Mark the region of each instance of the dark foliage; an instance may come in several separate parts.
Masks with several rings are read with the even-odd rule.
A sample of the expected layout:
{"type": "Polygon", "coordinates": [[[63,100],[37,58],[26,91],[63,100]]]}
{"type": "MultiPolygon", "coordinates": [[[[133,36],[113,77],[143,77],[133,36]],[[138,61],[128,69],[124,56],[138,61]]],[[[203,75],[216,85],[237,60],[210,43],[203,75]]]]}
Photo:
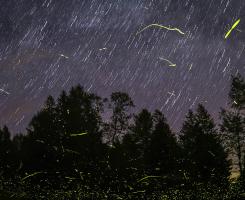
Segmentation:
{"type": "MultiPolygon", "coordinates": [[[[25,135],[21,134],[17,135],[11,139],[7,126],[0,130],[0,199],[243,199],[244,173],[237,182],[232,184],[228,181],[230,166],[227,153],[221,142],[217,129],[211,117],[203,106],[199,104],[196,113],[190,110],[183,125],[179,142],[171,130],[164,115],[158,110],[152,113],[145,109],[134,115],[133,121],[131,121],[132,114],[129,109],[135,106],[128,94],[121,92],[112,93],[109,103],[109,107],[111,114],[110,121],[103,122],[101,117],[106,101],[95,95],[87,92],[79,85],[68,92],[63,91],[56,101],[51,95],[46,100],[44,107],[32,118],[25,135]]],[[[244,94],[239,90],[243,90],[243,80],[239,77],[234,78],[230,94],[232,101],[237,103],[233,107],[240,111],[233,115],[227,111],[223,111],[223,124],[220,132],[233,136],[244,132],[244,120],[242,114],[244,94]]],[[[227,144],[233,140],[227,137],[221,137],[227,144]]],[[[244,160],[241,159],[241,166],[244,166],[244,160]]]]}
{"type": "Polygon", "coordinates": [[[228,181],[230,166],[227,160],[227,154],[224,150],[219,140],[215,126],[213,121],[205,108],[201,105],[199,105],[195,114],[191,110],[189,113],[181,131],[181,142],[183,147],[184,157],[184,168],[191,180],[197,182],[220,184],[224,184],[228,181]]]}

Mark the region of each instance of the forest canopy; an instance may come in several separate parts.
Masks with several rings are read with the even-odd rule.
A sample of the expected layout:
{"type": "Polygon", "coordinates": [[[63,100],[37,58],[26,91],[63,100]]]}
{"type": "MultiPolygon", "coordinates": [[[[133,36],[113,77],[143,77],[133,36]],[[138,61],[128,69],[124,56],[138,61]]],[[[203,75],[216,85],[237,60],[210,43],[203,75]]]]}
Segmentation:
{"type": "Polygon", "coordinates": [[[245,105],[245,80],[240,74],[232,77],[231,88],[229,93],[230,109],[221,109],[220,114],[221,122],[217,125],[203,104],[199,104],[195,110],[189,110],[182,126],[180,133],[175,134],[170,127],[164,114],[158,110],[151,112],[145,108],[137,113],[132,114],[131,109],[135,106],[133,101],[127,93],[121,92],[113,92],[109,99],[104,99],[92,93],[87,92],[79,85],[71,88],[70,92],[62,91],[58,99],[48,96],[43,108],[33,116],[27,128],[26,133],[15,135],[12,139],[9,129],[4,125],[0,130],[0,183],[1,199],[138,199],[242,199],[244,194],[245,160],[245,117],[244,113],[245,105]],[[238,166],[239,177],[235,180],[230,179],[233,166],[238,166]],[[102,114],[106,109],[112,113],[109,121],[103,121],[102,114]]]}

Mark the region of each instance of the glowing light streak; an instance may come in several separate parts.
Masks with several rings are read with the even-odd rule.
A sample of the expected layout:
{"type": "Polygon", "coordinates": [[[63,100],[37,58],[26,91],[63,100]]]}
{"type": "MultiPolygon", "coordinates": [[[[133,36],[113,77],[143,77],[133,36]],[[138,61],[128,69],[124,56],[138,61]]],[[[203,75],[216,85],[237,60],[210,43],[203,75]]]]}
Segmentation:
{"type": "Polygon", "coordinates": [[[225,38],[226,40],[230,34],[231,33],[234,28],[235,30],[235,27],[239,24],[240,20],[239,18],[233,25],[230,30],[226,33],[225,38]]]}
{"type": "Polygon", "coordinates": [[[160,60],[163,60],[168,62],[169,64],[169,66],[174,67],[177,65],[173,63],[167,59],[163,58],[160,57],[160,60]]]}
{"type": "Polygon", "coordinates": [[[73,134],[70,135],[71,137],[80,136],[86,135],[88,133],[84,132],[86,133],[73,134]]]}
{"type": "Polygon", "coordinates": [[[140,182],[147,179],[152,178],[161,178],[161,176],[147,176],[137,181],[138,182],[140,182]]]}
{"type": "Polygon", "coordinates": [[[186,34],[180,30],[181,29],[168,27],[158,24],[151,24],[147,26],[141,30],[136,33],[136,35],[137,35],[148,28],[153,27],[157,27],[162,29],[166,29],[172,31],[176,31],[183,35],[186,34]]]}

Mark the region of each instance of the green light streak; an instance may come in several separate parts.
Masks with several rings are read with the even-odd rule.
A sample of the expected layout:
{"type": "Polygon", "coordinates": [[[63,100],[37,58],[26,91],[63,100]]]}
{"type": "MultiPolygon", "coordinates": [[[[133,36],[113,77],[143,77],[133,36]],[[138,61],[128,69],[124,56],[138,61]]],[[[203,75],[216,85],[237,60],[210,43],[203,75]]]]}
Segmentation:
{"type": "Polygon", "coordinates": [[[239,18],[233,25],[230,30],[226,33],[225,38],[226,40],[230,34],[231,33],[234,28],[235,30],[235,27],[239,24],[240,20],[239,18]]]}
{"type": "Polygon", "coordinates": [[[166,29],[172,31],[176,31],[183,35],[186,34],[179,29],[177,28],[172,28],[168,27],[158,24],[151,24],[147,26],[135,34],[137,35],[146,29],[150,27],[154,27],[154,26],[159,28],[166,29]]]}
{"type": "Polygon", "coordinates": [[[79,155],[81,154],[79,152],[68,149],[65,149],[65,151],[69,153],[73,153],[79,155]]]}
{"type": "Polygon", "coordinates": [[[35,173],[28,175],[25,177],[20,180],[23,181],[38,174],[44,173],[42,172],[35,172],[35,173]]]}
{"type": "Polygon", "coordinates": [[[86,135],[88,133],[84,132],[86,133],[73,134],[70,135],[71,137],[80,136],[86,135]]]}
{"type": "Polygon", "coordinates": [[[137,181],[138,182],[140,182],[147,179],[152,178],[161,178],[161,176],[147,176],[137,181]]]}
{"type": "Polygon", "coordinates": [[[133,193],[131,194],[143,193],[146,191],[144,190],[142,191],[131,192],[133,193]]]}

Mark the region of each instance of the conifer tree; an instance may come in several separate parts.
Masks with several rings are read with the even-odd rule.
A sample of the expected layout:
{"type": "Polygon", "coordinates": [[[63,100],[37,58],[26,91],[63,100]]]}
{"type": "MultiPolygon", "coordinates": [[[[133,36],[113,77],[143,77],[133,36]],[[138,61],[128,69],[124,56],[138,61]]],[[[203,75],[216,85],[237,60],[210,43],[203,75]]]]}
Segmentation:
{"type": "Polygon", "coordinates": [[[146,166],[148,170],[148,173],[154,175],[168,175],[170,176],[176,173],[177,169],[177,162],[179,154],[179,151],[175,136],[173,134],[170,129],[169,125],[167,123],[166,119],[162,113],[160,111],[156,110],[153,116],[155,125],[154,128],[152,135],[150,136],[150,140],[149,145],[145,152],[146,152],[145,158],[146,162],[146,166]]]}
{"type": "Polygon", "coordinates": [[[244,163],[245,161],[245,115],[244,111],[245,107],[245,81],[239,73],[237,76],[232,76],[232,80],[231,87],[229,94],[231,109],[227,110],[223,109],[221,111],[221,115],[222,123],[220,126],[221,131],[223,140],[226,146],[233,158],[233,165],[238,165],[240,174],[244,177],[245,169],[244,163]]]}
{"type": "Polygon", "coordinates": [[[227,154],[221,144],[221,142],[218,137],[216,128],[212,118],[208,113],[204,106],[199,104],[196,113],[189,111],[186,120],[183,125],[181,132],[182,133],[181,137],[180,137],[184,152],[184,168],[188,174],[189,178],[194,181],[199,182],[207,183],[209,182],[217,184],[223,183],[227,183],[230,168],[230,164],[227,160],[227,154]]]}

